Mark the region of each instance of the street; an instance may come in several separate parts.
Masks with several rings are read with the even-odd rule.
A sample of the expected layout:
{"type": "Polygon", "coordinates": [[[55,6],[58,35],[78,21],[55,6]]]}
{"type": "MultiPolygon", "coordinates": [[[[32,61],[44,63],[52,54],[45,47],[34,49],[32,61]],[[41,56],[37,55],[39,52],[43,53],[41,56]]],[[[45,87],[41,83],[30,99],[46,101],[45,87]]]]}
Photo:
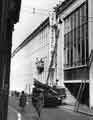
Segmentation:
{"type": "MultiPolygon", "coordinates": [[[[80,113],[78,113],[65,109],[57,107],[58,108],[43,108],[41,112],[41,115],[40,120],[93,120],[93,118],[89,116],[84,115],[80,113]]],[[[22,113],[19,107],[17,106],[18,107],[13,107],[13,105],[9,105],[8,110],[8,120],[36,120],[38,119],[38,115],[37,114],[34,107],[32,106],[31,102],[29,102],[26,107],[24,111],[22,113]]]]}
{"type": "Polygon", "coordinates": [[[8,109],[8,120],[12,120],[13,119],[14,120],[18,120],[18,112],[13,108],[9,106],[8,109]]]}

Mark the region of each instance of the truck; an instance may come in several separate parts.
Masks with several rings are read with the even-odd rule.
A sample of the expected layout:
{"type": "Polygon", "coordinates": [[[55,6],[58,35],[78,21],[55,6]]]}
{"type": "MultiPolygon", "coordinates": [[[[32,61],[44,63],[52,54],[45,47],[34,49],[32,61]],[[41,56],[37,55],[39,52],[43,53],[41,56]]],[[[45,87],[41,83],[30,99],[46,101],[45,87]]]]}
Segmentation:
{"type": "Polygon", "coordinates": [[[43,106],[45,107],[50,106],[58,106],[62,104],[62,101],[65,97],[66,99],[66,94],[64,86],[63,88],[61,88],[54,86],[52,87],[46,84],[42,83],[39,81],[35,79],[34,82],[34,86],[32,92],[32,101],[33,105],[37,104],[38,100],[38,98],[41,92],[43,93],[43,99],[44,97],[42,104],[43,102],[43,106]]]}

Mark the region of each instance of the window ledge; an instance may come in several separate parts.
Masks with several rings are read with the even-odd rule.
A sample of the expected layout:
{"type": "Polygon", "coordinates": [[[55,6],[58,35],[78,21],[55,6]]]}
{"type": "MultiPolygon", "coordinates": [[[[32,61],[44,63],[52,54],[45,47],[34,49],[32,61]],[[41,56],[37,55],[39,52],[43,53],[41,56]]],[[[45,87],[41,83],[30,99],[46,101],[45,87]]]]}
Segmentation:
{"type": "Polygon", "coordinates": [[[85,65],[76,66],[64,68],[64,72],[66,70],[76,69],[79,68],[88,67],[86,63],[85,65]]]}

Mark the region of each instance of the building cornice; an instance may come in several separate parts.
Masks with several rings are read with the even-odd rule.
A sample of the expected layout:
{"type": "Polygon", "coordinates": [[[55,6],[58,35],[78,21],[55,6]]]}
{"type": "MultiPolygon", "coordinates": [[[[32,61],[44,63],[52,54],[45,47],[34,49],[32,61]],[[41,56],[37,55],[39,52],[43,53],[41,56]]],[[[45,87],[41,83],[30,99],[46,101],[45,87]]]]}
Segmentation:
{"type": "Polygon", "coordinates": [[[47,17],[34,31],[20,44],[13,52],[11,56],[12,57],[14,57],[16,53],[20,50],[31,41],[34,37],[48,25],[49,25],[49,17],[47,17]]]}
{"type": "Polygon", "coordinates": [[[72,4],[78,0],[64,0],[66,1],[62,2],[63,3],[55,8],[57,15],[57,16],[63,12],[72,4]]]}

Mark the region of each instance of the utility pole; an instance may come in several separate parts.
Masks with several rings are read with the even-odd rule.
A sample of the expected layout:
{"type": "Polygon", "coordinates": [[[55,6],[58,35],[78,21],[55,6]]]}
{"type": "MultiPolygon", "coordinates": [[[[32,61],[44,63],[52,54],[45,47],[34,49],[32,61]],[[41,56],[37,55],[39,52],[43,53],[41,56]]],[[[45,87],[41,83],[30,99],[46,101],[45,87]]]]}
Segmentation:
{"type": "MultiPolygon", "coordinates": [[[[18,20],[19,10],[21,9],[17,8],[20,6],[17,2],[21,1],[19,0],[20,1],[16,0],[2,0],[0,1],[1,3],[0,23],[0,120],[7,120],[8,106],[8,99],[9,91],[10,75],[10,70],[11,56],[12,40],[12,33],[14,28],[14,24],[19,21],[18,20]],[[14,14],[14,18],[13,16],[14,14]]],[[[21,2],[20,3],[21,5],[21,2]]]]}

